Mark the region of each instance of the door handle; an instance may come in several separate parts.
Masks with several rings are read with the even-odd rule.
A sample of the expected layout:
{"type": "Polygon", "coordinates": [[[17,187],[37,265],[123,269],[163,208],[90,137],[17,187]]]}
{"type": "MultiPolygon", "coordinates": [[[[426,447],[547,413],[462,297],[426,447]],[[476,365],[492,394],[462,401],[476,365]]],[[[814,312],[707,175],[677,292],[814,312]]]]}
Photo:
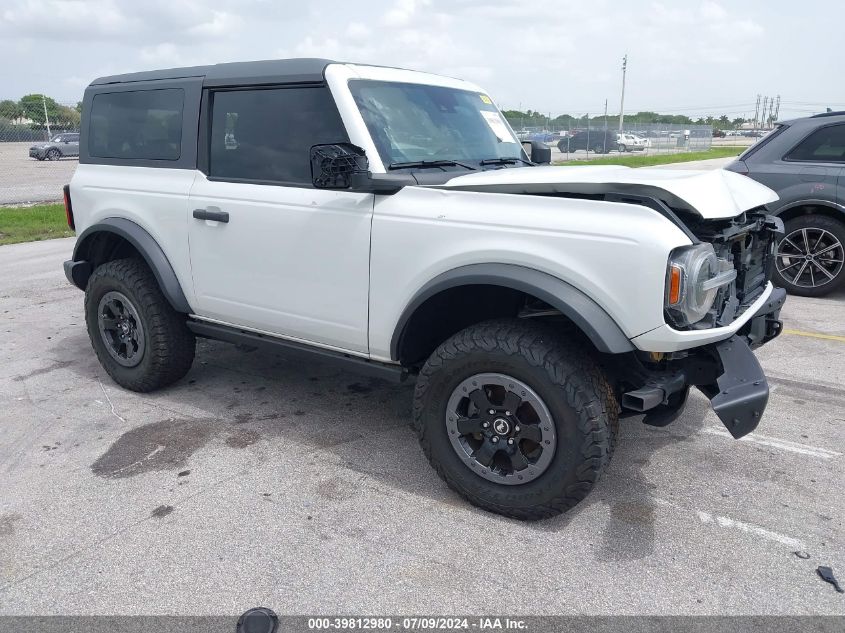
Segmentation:
{"type": "Polygon", "coordinates": [[[225,223],[229,223],[229,216],[228,212],[218,210],[200,209],[193,210],[194,219],[209,220],[225,223]]]}

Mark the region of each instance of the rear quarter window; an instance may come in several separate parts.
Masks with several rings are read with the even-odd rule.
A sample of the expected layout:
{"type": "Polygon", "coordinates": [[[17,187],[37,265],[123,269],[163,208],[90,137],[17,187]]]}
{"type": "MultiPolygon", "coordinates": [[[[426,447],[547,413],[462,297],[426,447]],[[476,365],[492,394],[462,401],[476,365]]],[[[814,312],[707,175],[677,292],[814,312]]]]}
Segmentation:
{"type": "Polygon", "coordinates": [[[775,139],[789,127],[781,124],[768,134],[760,139],[741,154],[738,158],[740,160],[744,160],[750,157],[755,153],[775,139]]]}
{"type": "Polygon", "coordinates": [[[88,141],[89,154],[95,158],[128,159],[179,160],[181,153],[182,122],[184,102],[184,90],[179,88],[129,91],[96,94],[92,101],[88,141]]]}

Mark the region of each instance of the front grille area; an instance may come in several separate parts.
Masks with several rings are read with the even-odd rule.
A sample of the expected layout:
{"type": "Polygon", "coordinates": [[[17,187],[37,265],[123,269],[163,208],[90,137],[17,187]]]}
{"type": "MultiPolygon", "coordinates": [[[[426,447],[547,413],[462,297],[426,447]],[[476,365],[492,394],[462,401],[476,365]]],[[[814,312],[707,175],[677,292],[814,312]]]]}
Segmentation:
{"type": "Polygon", "coordinates": [[[774,245],[783,229],[781,221],[766,214],[764,209],[756,209],[726,221],[692,223],[688,226],[695,236],[702,241],[711,243],[719,259],[729,263],[737,272],[737,278],[733,282],[720,290],[710,314],[692,327],[697,330],[728,325],[741,315],[763,292],[771,276],[774,260],[774,245]]]}

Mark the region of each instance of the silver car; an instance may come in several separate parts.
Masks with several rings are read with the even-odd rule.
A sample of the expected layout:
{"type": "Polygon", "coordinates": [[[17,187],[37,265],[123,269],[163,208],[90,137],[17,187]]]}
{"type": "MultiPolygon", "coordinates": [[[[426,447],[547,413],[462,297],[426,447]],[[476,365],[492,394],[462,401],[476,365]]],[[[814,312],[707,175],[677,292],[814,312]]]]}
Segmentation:
{"type": "Polygon", "coordinates": [[[29,149],[29,156],[40,161],[47,160],[58,160],[63,157],[79,157],[79,133],[63,133],[55,136],[48,142],[33,145],[29,149]]]}

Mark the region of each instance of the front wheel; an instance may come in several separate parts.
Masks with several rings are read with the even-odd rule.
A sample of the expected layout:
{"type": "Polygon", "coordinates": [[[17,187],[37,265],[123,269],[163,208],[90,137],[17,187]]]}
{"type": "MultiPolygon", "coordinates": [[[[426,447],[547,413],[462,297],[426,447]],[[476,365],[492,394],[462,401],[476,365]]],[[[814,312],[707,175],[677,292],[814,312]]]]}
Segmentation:
{"type": "Polygon", "coordinates": [[[47,151],[46,156],[46,160],[54,161],[58,160],[61,156],[60,151],[54,148],[47,151]]]}
{"type": "Polygon", "coordinates": [[[845,224],[827,216],[809,214],[794,218],[785,222],[785,235],[777,247],[775,266],[775,283],[785,288],[789,293],[801,296],[817,297],[825,295],[845,283],[845,224]]]}
{"type": "Polygon", "coordinates": [[[596,144],[593,148],[594,153],[599,154],[600,154],[604,153],[604,149],[603,145],[599,144],[596,144]]]}
{"type": "Polygon", "coordinates": [[[505,320],[478,324],[460,332],[440,346],[427,361],[418,378],[414,399],[414,423],[423,449],[433,467],[447,484],[470,502],[489,511],[524,520],[536,520],[565,512],[583,499],[596,484],[614,449],[618,428],[618,406],[609,385],[588,351],[581,345],[540,324],[516,320],[505,320]]]}
{"type": "Polygon", "coordinates": [[[168,385],[183,377],[191,367],[195,352],[195,337],[187,328],[184,315],[176,312],[163,295],[152,273],[143,261],[136,259],[123,259],[105,263],[95,270],[88,281],[85,297],[86,324],[93,348],[102,366],[115,382],[127,389],[139,392],[148,392],[168,385]]]}

